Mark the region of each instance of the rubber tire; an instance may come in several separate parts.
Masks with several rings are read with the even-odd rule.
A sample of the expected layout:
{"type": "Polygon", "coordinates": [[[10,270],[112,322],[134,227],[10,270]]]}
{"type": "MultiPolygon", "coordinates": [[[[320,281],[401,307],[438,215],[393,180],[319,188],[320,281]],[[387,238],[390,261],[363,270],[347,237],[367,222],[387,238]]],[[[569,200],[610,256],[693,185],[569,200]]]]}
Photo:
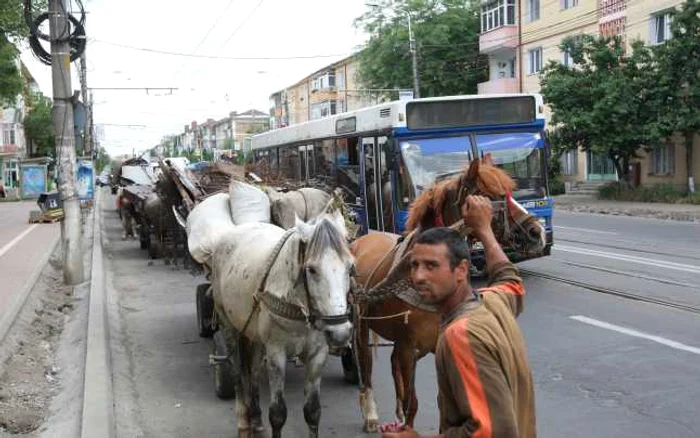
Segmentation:
{"type": "Polygon", "coordinates": [[[215,329],[212,325],[212,321],[214,312],[214,306],[213,299],[206,295],[211,284],[209,283],[197,285],[196,294],[196,306],[197,328],[200,337],[206,338],[210,338],[214,335],[215,329]]]}
{"type": "Polygon", "coordinates": [[[341,361],[343,369],[344,379],[347,383],[355,385],[359,384],[359,374],[357,366],[352,348],[348,347],[343,353],[341,357],[341,361]]]}
{"type": "MultiPolygon", "coordinates": [[[[229,400],[235,398],[235,380],[233,366],[227,361],[213,365],[214,371],[214,379],[215,391],[218,398],[224,400],[229,400]]],[[[228,356],[230,350],[226,342],[225,337],[222,331],[218,331],[213,335],[214,347],[214,354],[217,356],[228,356]]]]}

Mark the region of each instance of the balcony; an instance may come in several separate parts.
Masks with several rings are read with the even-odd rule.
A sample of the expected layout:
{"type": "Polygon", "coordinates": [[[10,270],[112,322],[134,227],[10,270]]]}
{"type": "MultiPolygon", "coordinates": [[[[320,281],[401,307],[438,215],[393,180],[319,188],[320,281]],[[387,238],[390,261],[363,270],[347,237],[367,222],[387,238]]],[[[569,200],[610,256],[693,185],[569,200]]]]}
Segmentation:
{"type": "Polygon", "coordinates": [[[487,54],[496,52],[502,50],[514,50],[518,45],[518,26],[510,25],[505,25],[481,34],[479,38],[479,45],[480,53],[487,54]]]}
{"type": "Polygon", "coordinates": [[[515,93],[519,93],[518,87],[518,83],[517,78],[505,78],[501,79],[497,79],[486,82],[478,83],[478,94],[494,94],[515,93]]]}

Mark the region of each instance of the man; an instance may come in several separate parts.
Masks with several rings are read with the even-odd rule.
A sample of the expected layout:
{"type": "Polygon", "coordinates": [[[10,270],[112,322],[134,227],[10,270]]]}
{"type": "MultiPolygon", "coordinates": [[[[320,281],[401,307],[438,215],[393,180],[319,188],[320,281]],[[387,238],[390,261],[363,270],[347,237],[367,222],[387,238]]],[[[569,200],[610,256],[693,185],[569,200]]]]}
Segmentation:
{"type": "MultiPolygon", "coordinates": [[[[527,360],[525,345],[515,319],[522,310],[524,290],[518,271],[503,252],[491,229],[492,210],[490,201],[484,197],[469,196],[461,210],[466,224],[473,229],[475,236],[483,243],[490,280],[488,287],[473,292],[469,282],[469,253],[467,245],[457,232],[446,228],[436,228],[425,231],[417,239],[413,249],[411,265],[411,281],[424,301],[439,306],[443,319],[436,351],[436,365],[438,378],[440,419],[440,437],[509,438],[536,438],[533,382],[527,360]]],[[[384,437],[421,437],[408,427],[391,423],[380,428],[384,437]]]]}

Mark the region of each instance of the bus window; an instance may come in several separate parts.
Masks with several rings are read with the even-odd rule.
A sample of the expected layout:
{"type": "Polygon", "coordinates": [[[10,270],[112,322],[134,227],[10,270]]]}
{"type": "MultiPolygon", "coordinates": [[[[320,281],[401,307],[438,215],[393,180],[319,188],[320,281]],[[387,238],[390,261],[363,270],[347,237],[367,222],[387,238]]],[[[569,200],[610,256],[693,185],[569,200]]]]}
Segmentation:
{"type": "Polygon", "coordinates": [[[313,145],[306,145],[298,147],[299,155],[299,159],[298,161],[299,165],[297,175],[297,179],[301,181],[308,181],[308,179],[312,178],[314,174],[313,145]]]}
{"type": "Polygon", "coordinates": [[[296,180],[298,179],[298,164],[299,158],[297,149],[293,147],[289,147],[285,148],[284,147],[280,149],[280,155],[279,159],[280,163],[280,172],[283,177],[296,180]]]}
{"type": "Polygon", "coordinates": [[[364,185],[368,223],[369,229],[376,230],[381,230],[380,215],[380,201],[379,190],[376,184],[376,172],[378,159],[375,146],[376,144],[375,137],[366,137],[362,139],[362,147],[364,162],[364,185]]]}
{"type": "Polygon", "coordinates": [[[387,167],[387,157],[391,152],[391,144],[386,136],[382,136],[377,138],[378,149],[380,152],[380,158],[379,167],[381,183],[381,190],[379,194],[381,201],[384,225],[382,230],[389,232],[396,232],[393,220],[393,209],[391,183],[390,173],[387,167]]]}
{"type": "Polygon", "coordinates": [[[326,185],[331,186],[333,185],[334,171],[334,140],[319,140],[315,142],[314,147],[315,169],[315,177],[320,180],[326,185]]]}
{"type": "Polygon", "coordinates": [[[270,159],[269,163],[270,167],[270,171],[274,174],[275,174],[279,171],[278,154],[278,150],[277,148],[274,148],[270,149],[270,159]]]}

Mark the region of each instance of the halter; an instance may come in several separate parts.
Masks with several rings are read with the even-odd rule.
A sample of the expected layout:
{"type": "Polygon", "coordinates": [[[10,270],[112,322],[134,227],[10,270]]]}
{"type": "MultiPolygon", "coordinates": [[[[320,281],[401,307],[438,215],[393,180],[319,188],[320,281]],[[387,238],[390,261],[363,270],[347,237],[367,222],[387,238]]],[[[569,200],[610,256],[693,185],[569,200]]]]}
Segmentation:
{"type": "Polygon", "coordinates": [[[326,325],[339,325],[349,321],[349,312],[341,315],[323,315],[312,307],[312,298],[309,291],[306,269],[306,246],[303,242],[299,241],[298,261],[300,266],[298,275],[294,285],[294,289],[302,283],[305,293],[306,303],[299,302],[295,303],[276,296],[270,293],[266,288],[267,281],[272,267],[276,261],[282,249],[297,228],[288,229],[277,243],[267,261],[263,277],[257,290],[253,295],[254,305],[240,333],[245,332],[255,313],[262,303],[268,311],[276,316],[293,321],[302,321],[318,330],[317,322],[322,322],[326,325]]]}

